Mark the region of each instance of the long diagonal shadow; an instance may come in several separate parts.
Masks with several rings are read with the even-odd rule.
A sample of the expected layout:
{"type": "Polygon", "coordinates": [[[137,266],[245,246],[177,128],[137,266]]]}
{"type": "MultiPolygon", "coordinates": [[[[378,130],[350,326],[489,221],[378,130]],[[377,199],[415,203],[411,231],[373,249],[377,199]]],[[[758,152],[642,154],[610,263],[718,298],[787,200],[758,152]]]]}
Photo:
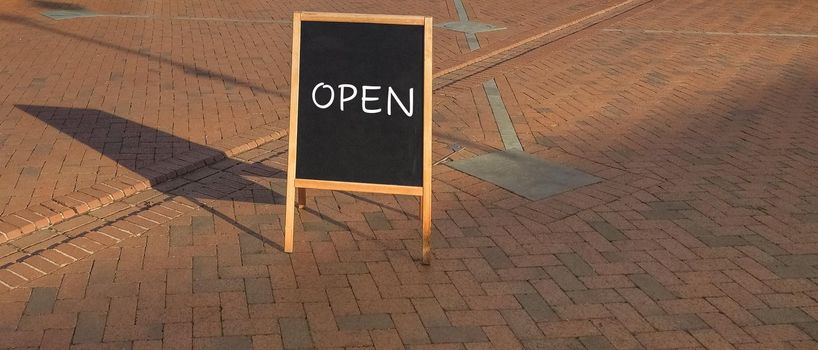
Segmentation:
{"type": "Polygon", "coordinates": [[[113,44],[97,39],[91,38],[46,26],[21,16],[8,15],[0,14],[0,21],[18,24],[85,42],[92,43],[107,48],[127,53],[144,57],[159,62],[168,64],[181,69],[186,73],[221,80],[227,83],[248,88],[252,90],[282,97],[287,96],[279,91],[271,90],[231,76],[167,58],[122,46],[113,44]]]}
{"type": "Polygon", "coordinates": [[[43,0],[29,0],[29,3],[37,7],[46,9],[59,10],[85,10],[85,7],[80,5],[69,3],[53,1],[43,0]]]}
{"type": "MultiPolygon", "coordinates": [[[[148,177],[143,167],[138,166],[134,159],[140,156],[149,156],[174,145],[190,144],[190,150],[202,151],[209,154],[222,152],[207,146],[190,142],[168,133],[120,117],[100,110],[90,109],[26,105],[14,105],[19,109],[37,118],[65,134],[79,141],[135,173],[148,177]]],[[[211,179],[203,179],[189,186],[163,191],[172,196],[182,196],[189,199],[214,215],[228,222],[241,231],[254,237],[271,246],[283,251],[279,244],[263,236],[249,227],[207,205],[201,200],[218,198],[238,201],[247,200],[237,195],[244,192],[257,193],[270,193],[270,196],[261,196],[251,199],[254,203],[275,204],[274,197],[283,195],[275,193],[271,187],[266,187],[242,177],[241,175],[273,177],[283,178],[284,170],[270,167],[258,162],[244,162],[243,166],[234,166],[233,171],[221,171],[211,179]],[[219,186],[208,186],[208,180],[210,184],[227,183],[233,185],[232,189],[215,189],[219,186]]]]}

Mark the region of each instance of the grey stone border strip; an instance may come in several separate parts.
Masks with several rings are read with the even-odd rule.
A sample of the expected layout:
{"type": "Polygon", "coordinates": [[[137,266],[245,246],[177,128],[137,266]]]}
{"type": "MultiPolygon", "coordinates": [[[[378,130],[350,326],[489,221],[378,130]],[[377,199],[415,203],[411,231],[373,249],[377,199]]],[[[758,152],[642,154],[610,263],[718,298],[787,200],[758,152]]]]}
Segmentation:
{"type": "Polygon", "coordinates": [[[502,140],[506,150],[523,150],[523,148],[515,130],[507,110],[504,104],[495,80],[494,78],[483,83],[484,88],[502,140]]]}
{"type": "MultiPolygon", "coordinates": [[[[462,0],[453,0],[458,16],[460,22],[465,22],[469,21],[469,18],[462,0]]],[[[470,50],[473,51],[479,49],[480,47],[479,41],[475,33],[466,32],[465,34],[466,40],[470,50]]]]}

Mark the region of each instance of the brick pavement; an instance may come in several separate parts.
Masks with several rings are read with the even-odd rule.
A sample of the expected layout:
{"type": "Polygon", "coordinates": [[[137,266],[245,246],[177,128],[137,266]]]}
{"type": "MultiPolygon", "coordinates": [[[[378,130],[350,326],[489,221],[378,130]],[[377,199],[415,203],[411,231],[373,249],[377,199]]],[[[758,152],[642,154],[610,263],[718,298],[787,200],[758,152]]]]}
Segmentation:
{"type": "Polygon", "coordinates": [[[802,2],[785,8],[775,0],[751,3],[656,1],[438,90],[436,96],[436,156],[452,141],[469,146],[460,158],[503,148],[479,80],[487,76],[495,78],[525,150],[581,169],[605,180],[534,203],[441,165],[435,168],[433,264],[418,264],[417,201],[404,197],[308,191],[308,209],[300,211],[294,255],[281,253],[284,140],[269,143],[30,236],[1,246],[0,347],[85,348],[296,348],[327,347],[660,349],[665,348],[805,349],[818,347],[816,244],[818,197],[815,191],[816,75],[812,68],[818,38],[771,36],[774,32],[816,34],[818,6],[802,2]],[[685,33],[652,33],[643,30],[677,30],[685,33]],[[714,34],[733,31],[758,35],[714,34]]]}
{"type": "MultiPolygon", "coordinates": [[[[0,81],[0,205],[1,231],[12,238],[43,226],[30,218],[62,219],[52,213],[75,209],[73,201],[53,200],[66,196],[105,199],[96,193],[102,183],[105,188],[127,181],[148,184],[159,182],[146,168],[167,168],[169,163],[188,162],[202,145],[231,155],[256,144],[256,138],[271,139],[279,136],[288,112],[290,27],[288,21],[294,10],[305,10],[420,14],[433,15],[439,24],[456,18],[451,1],[408,2],[394,1],[339,3],[332,1],[303,1],[287,2],[247,1],[228,3],[221,1],[193,0],[164,3],[87,0],[68,2],[33,0],[17,0],[0,3],[0,32],[10,34],[0,37],[0,81]],[[117,116],[123,123],[98,123],[93,131],[101,147],[92,147],[76,139],[76,131],[63,130],[47,122],[51,115],[32,115],[25,106],[90,110],[117,116]],[[89,10],[104,16],[54,21],[39,14],[45,10],[89,10]],[[142,130],[156,130],[172,137],[160,142],[142,130]]],[[[571,0],[550,8],[537,9],[548,18],[535,20],[490,35],[511,40],[541,26],[551,26],[566,16],[585,13],[610,4],[585,0],[571,0]]],[[[468,51],[461,34],[439,29],[435,36],[435,62],[440,68],[462,61],[461,53],[468,51]]],[[[478,19],[497,23],[527,16],[526,1],[518,0],[521,4],[499,11],[478,2],[473,10],[478,19]]],[[[195,162],[210,162],[210,158],[197,158],[195,162]]],[[[94,201],[79,200],[86,207],[94,201]]]]}

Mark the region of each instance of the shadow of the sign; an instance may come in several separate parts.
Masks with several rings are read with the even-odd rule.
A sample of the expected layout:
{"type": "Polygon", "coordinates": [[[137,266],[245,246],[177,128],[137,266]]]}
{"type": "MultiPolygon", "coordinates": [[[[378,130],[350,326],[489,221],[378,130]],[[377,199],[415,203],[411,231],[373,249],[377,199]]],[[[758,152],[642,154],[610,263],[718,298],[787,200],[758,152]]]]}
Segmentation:
{"type": "Polygon", "coordinates": [[[71,3],[63,2],[52,1],[40,0],[30,0],[29,2],[33,5],[40,8],[54,10],[85,10],[85,7],[80,5],[71,3]]]}
{"type": "MultiPolygon", "coordinates": [[[[96,109],[75,108],[27,105],[16,105],[17,108],[35,117],[63,133],[91,148],[125,168],[144,177],[148,177],[147,166],[139,166],[135,158],[150,156],[152,150],[154,155],[161,151],[165,152],[163,158],[173,156],[172,149],[174,145],[209,154],[222,152],[210,147],[185,140],[163,131],[96,109]]],[[[242,162],[229,171],[218,172],[208,183],[224,183],[233,184],[238,187],[230,192],[217,189],[216,186],[208,186],[207,178],[199,186],[191,186],[167,190],[162,193],[187,198],[212,214],[226,221],[244,233],[250,235],[275,248],[284,250],[279,244],[263,236],[251,228],[207,205],[203,200],[208,199],[229,199],[235,201],[248,201],[265,204],[282,204],[274,199],[283,195],[268,187],[246,179],[242,175],[284,179],[285,170],[270,167],[259,162],[242,162]],[[253,195],[249,199],[243,198],[242,193],[256,193],[265,195],[253,195]]],[[[280,155],[284,152],[273,155],[280,155]]]]}

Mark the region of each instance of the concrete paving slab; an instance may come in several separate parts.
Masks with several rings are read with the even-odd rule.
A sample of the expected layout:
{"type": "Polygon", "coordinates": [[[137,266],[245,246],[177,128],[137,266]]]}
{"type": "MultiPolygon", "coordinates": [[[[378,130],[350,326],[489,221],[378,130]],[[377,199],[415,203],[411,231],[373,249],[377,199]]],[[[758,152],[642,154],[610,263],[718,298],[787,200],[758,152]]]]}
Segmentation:
{"type": "Polygon", "coordinates": [[[455,161],[448,163],[450,167],[492,183],[531,200],[539,200],[560,193],[601,181],[601,179],[576,169],[553,162],[543,160],[518,150],[505,151],[486,154],[469,159],[455,161]]]}

